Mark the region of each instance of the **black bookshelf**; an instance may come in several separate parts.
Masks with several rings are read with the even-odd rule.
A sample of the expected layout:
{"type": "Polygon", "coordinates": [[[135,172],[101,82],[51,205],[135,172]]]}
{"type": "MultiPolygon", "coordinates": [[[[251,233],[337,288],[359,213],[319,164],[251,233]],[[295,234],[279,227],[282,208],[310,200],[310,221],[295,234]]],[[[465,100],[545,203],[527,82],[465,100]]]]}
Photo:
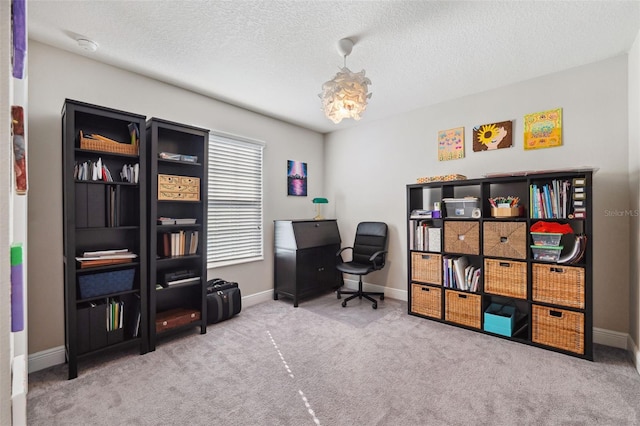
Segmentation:
{"type": "Polygon", "coordinates": [[[68,378],[72,379],[78,376],[78,359],[108,350],[121,350],[132,345],[138,346],[141,354],[148,352],[147,273],[147,247],[143,242],[147,240],[146,188],[145,116],[72,100],[66,98],[62,111],[63,203],[65,330],[66,359],[68,364],[68,378]],[[76,261],[84,252],[125,249],[137,256],[124,263],[97,266],[76,261]],[[137,163],[138,182],[127,182],[120,176],[123,166],[130,165],[132,172],[137,163]],[[91,163],[98,164],[109,170],[113,181],[105,181],[106,172],[93,176],[91,163]],[[86,162],[88,175],[79,174],[78,169],[86,162]],[[90,135],[106,138],[111,142],[93,139],[90,135]],[[107,326],[109,317],[112,322],[107,326]]]}
{"type": "Polygon", "coordinates": [[[177,332],[199,327],[201,335],[206,333],[206,258],[207,213],[206,200],[207,182],[208,130],[196,127],[155,118],[147,120],[148,187],[149,259],[149,348],[154,351],[159,338],[166,333],[177,332]],[[167,219],[192,219],[192,223],[158,223],[161,217],[167,219]]]}
{"type": "Polygon", "coordinates": [[[424,183],[407,185],[408,314],[433,320],[593,361],[593,310],[592,291],[593,269],[593,211],[592,188],[593,170],[588,168],[554,172],[512,174],[479,179],[424,183]],[[561,257],[571,253],[576,244],[584,248],[583,256],[566,263],[535,256],[541,248],[530,248],[534,243],[531,227],[540,222],[570,226],[575,233],[563,235],[559,243],[561,257]],[[477,288],[453,288],[446,270],[447,258],[466,257],[472,267],[480,270],[477,288]],[[484,313],[493,305],[513,307],[514,324],[511,334],[493,331],[487,324],[484,313]],[[572,183],[566,193],[566,205],[550,203],[551,214],[543,217],[538,212],[541,200],[537,193],[545,186],[556,194],[562,191],[562,182],[572,183]],[[488,199],[504,196],[518,197],[523,208],[519,215],[499,217],[488,199]],[[464,211],[464,200],[455,205],[462,217],[454,217],[457,211],[448,211],[444,198],[463,200],[465,196],[477,198],[476,212],[464,211]],[[420,245],[424,231],[427,227],[427,235],[434,233],[433,243],[440,237],[440,245],[420,245]],[[435,203],[441,203],[440,215],[424,212],[422,217],[416,216],[420,210],[432,211],[435,203]],[[587,239],[579,245],[576,235],[584,235],[587,239]]]}

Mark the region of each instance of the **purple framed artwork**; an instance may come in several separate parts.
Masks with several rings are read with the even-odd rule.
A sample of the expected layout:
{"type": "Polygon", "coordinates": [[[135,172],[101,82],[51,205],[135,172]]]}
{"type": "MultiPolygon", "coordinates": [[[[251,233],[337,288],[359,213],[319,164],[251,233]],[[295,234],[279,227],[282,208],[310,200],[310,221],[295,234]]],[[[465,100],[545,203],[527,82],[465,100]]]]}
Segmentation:
{"type": "Polygon", "coordinates": [[[287,181],[288,195],[293,196],[307,196],[307,163],[293,160],[287,160],[287,181]]]}

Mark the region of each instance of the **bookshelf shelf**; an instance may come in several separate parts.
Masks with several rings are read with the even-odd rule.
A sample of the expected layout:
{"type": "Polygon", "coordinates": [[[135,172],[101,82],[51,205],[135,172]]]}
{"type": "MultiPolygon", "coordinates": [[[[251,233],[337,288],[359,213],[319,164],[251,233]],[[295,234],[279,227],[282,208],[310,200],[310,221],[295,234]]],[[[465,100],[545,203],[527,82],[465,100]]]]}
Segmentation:
{"type": "Polygon", "coordinates": [[[78,148],[75,148],[76,155],[81,156],[102,156],[120,158],[138,159],[140,155],[136,155],[117,153],[104,151],[90,150],[78,148]]]}
{"type": "Polygon", "coordinates": [[[149,322],[150,326],[149,341],[150,350],[155,350],[160,335],[164,335],[168,330],[158,329],[158,317],[164,318],[166,312],[180,309],[198,313],[198,318],[183,325],[170,328],[172,332],[198,327],[201,334],[206,333],[206,231],[207,216],[206,204],[199,200],[206,199],[207,178],[208,130],[151,117],[146,123],[148,171],[147,180],[149,187],[148,193],[149,253],[149,322]],[[162,176],[168,176],[179,179],[190,178],[198,182],[198,201],[178,199],[167,200],[159,199],[159,189],[169,192],[173,191],[175,186],[165,186],[162,176]],[[201,277],[198,282],[156,289],[169,275],[185,270],[190,277],[201,277]],[[171,153],[198,157],[199,162],[192,162],[160,158],[160,153],[171,153]],[[196,224],[178,224],[162,225],[157,223],[160,217],[177,219],[182,218],[196,219],[196,224]],[[190,249],[195,249],[195,253],[177,255],[174,253],[191,253],[190,249]]]}
{"type": "Polygon", "coordinates": [[[499,176],[480,179],[407,185],[408,297],[408,314],[465,328],[497,337],[586,359],[593,360],[593,326],[592,287],[593,265],[592,185],[593,169],[581,169],[517,176],[499,176]],[[572,231],[562,235],[556,254],[561,253],[557,262],[534,258],[532,231],[533,226],[570,227],[572,231]],[[492,217],[491,197],[517,196],[523,208],[521,217],[492,217]],[[465,197],[477,197],[475,217],[448,217],[444,198],[460,199],[465,197]],[[494,305],[515,307],[513,324],[508,331],[497,332],[494,328],[503,318],[495,316],[489,307],[494,305]],[[442,218],[415,218],[422,210],[433,210],[434,203],[441,203],[442,218]],[[584,235],[586,239],[578,241],[577,235],[584,235]],[[477,286],[473,287],[475,269],[477,286]],[[566,255],[568,262],[560,262],[566,255]]]}
{"type": "Polygon", "coordinates": [[[147,247],[143,243],[147,238],[146,188],[138,183],[79,180],[74,177],[77,164],[101,158],[111,172],[117,173],[126,165],[138,164],[140,175],[146,172],[145,147],[145,120],[145,116],[72,100],[66,98],[62,111],[64,249],[65,339],[69,380],[78,376],[78,358],[109,350],[118,350],[131,345],[138,346],[141,354],[148,352],[147,277],[147,247]],[[137,128],[138,155],[80,149],[80,132],[99,135],[117,141],[131,141],[132,130],[137,128]],[[124,248],[138,256],[134,262],[82,269],[75,258],[83,253],[124,248]],[[91,297],[81,297],[81,280],[90,280],[92,285],[100,286],[103,279],[125,279],[115,272],[130,268],[134,272],[128,276],[127,286],[132,289],[91,297]],[[110,314],[114,320],[109,331],[105,326],[110,314]],[[117,305],[118,315],[113,311],[109,314],[108,309],[117,305]]]}
{"type": "Polygon", "coordinates": [[[192,162],[176,160],[158,158],[158,162],[160,163],[173,164],[177,164],[183,166],[203,167],[203,164],[198,162],[192,162]]]}
{"type": "Polygon", "coordinates": [[[129,291],[124,291],[111,293],[95,297],[88,298],[84,299],[79,299],[75,302],[78,304],[86,302],[90,302],[107,298],[111,298],[130,294],[136,294],[138,290],[127,290],[129,291]]]}

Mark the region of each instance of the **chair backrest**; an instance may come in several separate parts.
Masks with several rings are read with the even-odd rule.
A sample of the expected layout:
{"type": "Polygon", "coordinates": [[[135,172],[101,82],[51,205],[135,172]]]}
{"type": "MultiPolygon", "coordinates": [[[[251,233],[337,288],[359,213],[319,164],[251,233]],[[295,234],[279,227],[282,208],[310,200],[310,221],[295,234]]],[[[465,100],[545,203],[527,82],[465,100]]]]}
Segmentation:
{"type": "MultiPolygon", "coordinates": [[[[385,222],[360,222],[357,227],[353,248],[352,261],[363,264],[370,264],[369,259],[371,255],[378,251],[382,251],[387,249],[387,234],[388,228],[385,222]]],[[[380,269],[384,266],[386,256],[383,254],[381,262],[377,262],[376,269],[380,269]]]]}

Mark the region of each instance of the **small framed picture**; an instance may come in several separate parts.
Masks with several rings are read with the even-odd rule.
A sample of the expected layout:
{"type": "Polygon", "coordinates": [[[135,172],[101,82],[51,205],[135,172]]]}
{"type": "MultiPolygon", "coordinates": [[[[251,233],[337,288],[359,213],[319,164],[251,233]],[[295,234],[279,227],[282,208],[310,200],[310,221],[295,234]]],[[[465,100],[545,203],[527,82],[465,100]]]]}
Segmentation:
{"type": "Polygon", "coordinates": [[[287,195],[294,196],[307,196],[307,163],[293,160],[287,160],[287,195]]]}

